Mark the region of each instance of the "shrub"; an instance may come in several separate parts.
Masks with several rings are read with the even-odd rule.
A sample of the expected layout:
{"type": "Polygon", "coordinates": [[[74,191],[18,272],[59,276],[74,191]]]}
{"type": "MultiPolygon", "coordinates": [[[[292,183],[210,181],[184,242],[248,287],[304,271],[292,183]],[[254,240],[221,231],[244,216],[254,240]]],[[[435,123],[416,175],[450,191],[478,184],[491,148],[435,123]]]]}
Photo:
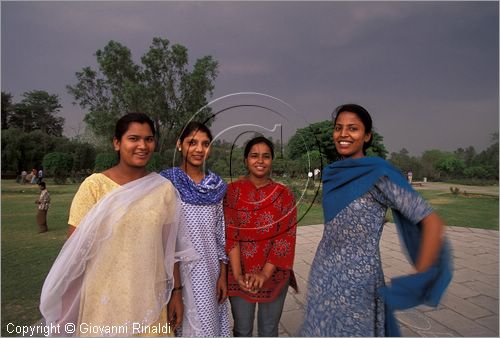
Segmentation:
{"type": "Polygon", "coordinates": [[[119,162],[117,153],[113,152],[108,152],[104,153],[100,153],[96,155],[95,160],[95,164],[94,171],[97,172],[102,172],[114,166],[119,162]]]}
{"type": "Polygon", "coordinates": [[[53,152],[45,155],[43,159],[43,166],[46,175],[54,177],[54,182],[57,184],[64,184],[69,176],[70,175],[73,163],[73,158],[72,154],[65,153],[61,152],[53,152]]]}

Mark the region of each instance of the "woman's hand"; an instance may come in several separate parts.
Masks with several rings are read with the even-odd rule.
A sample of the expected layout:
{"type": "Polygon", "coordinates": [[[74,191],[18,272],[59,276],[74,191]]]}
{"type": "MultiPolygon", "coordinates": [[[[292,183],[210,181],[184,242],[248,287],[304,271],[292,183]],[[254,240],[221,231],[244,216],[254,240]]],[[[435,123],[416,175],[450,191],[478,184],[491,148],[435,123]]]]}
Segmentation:
{"type": "Polygon", "coordinates": [[[264,283],[273,275],[276,270],[276,266],[271,263],[267,262],[264,266],[262,270],[258,272],[249,274],[246,274],[245,277],[248,282],[248,287],[254,292],[256,292],[263,287],[264,283]]]}
{"type": "Polygon", "coordinates": [[[245,276],[248,282],[248,286],[252,291],[257,292],[264,284],[270,277],[263,272],[262,271],[257,273],[247,274],[245,276]]]}
{"type": "Polygon", "coordinates": [[[252,292],[252,291],[249,287],[249,283],[247,278],[246,277],[246,276],[240,274],[236,277],[235,278],[238,283],[239,286],[243,291],[248,292],[252,292]]]}
{"type": "Polygon", "coordinates": [[[176,290],[172,292],[170,300],[167,306],[168,320],[171,330],[174,331],[179,328],[182,323],[183,317],[183,311],[184,311],[182,299],[182,290],[176,290]]]}
{"type": "Polygon", "coordinates": [[[226,275],[225,273],[221,273],[217,281],[217,296],[219,304],[221,304],[226,300],[227,296],[227,280],[226,275]]]}

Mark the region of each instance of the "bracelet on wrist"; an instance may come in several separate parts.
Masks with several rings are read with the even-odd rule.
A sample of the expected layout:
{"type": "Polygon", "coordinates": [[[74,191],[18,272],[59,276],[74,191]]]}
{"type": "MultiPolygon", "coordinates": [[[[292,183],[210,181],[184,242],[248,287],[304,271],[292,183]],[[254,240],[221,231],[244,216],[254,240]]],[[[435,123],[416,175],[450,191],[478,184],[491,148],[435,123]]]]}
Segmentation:
{"type": "Polygon", "coordinates": [[[181,291],[183,288],[182,284],[181,286],[175,287],[172,289],[172,293],[176,291],[181,291]]]}

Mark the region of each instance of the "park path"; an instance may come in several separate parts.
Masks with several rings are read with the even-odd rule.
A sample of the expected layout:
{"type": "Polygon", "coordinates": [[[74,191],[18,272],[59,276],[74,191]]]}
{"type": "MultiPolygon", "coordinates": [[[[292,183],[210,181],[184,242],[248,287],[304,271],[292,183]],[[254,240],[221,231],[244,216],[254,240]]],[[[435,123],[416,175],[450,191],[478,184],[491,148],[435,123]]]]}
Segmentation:
{"type": "MultiPolygon", "coordinates": [[[[424,306],[397,313],[403,336],[423,336],[427,337],[456,336],[480,336],[499,337],[499,309],[498,296],[499,286],[498,282],[499,276],[498,266],[499,262],[499,231],[447,226],[447,235],[452,244],[454,260],[454,274],[453,279],[444,296],[440,305],[436,308],[424,306]]],[[[296,254],[294,267],[300,290],[299,294],[289,291],[280,323],[280,336],[295,336],[302,322],[308,276],[311,264],[323,231],[323,224],[298,227],[296,254]]],[[[411,272],[411,268],[401,250],[394,223],[386,223],[380,244],[383,267],[387,282],[392,277],[411,272]]]]}

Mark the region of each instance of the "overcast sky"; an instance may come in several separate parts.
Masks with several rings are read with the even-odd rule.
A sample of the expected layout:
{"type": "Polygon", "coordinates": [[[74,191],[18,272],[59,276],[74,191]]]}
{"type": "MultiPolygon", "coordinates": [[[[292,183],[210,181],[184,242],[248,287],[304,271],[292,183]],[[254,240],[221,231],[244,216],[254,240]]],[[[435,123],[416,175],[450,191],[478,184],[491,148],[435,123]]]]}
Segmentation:
{"type": "MultiPolygon", "coordinates": [[[[286,138],[298,127],[328,119],[334,107],[342,103],[355,102],[365,106],[372,115],[376,131],[382,135],[387,149],[391,152],[406,148],[413,156],[429,149],[453,150],[471,145],[480,151],[489,146],[492,132],[499,132],[499,2],[188,2],[60,2],[1,2],[1,90],[13,94],[16,103],[22,93],[31,90],[45,90],[58,95],[63,106],[60,113],[66,120],[65,133],[70,136],[83,129],[85,111],[74,105],[65,87],[76,82],[75,73],[85,66],[96,67],[94,52],[104,47],[112,39],[131,48],[134,59],[138,60],[149,48],[153,37],[167,38],[188,48],[191,66],[198,57],[211,54],[220,64],[213,100],[235,92],[259,92],[282,100],[294,108],[295,112],[283,110],[285,118],[283,133],[286,138]],[[288,118],[293,112],[301,118],[288,118]]],[[[234,123],[249,123],[247,114],[222,114],[213,127],[216,133],[234,123]]],[[[271,128],[266,119],[256,116],[251,118],[257,124],[271,128]]]]}

